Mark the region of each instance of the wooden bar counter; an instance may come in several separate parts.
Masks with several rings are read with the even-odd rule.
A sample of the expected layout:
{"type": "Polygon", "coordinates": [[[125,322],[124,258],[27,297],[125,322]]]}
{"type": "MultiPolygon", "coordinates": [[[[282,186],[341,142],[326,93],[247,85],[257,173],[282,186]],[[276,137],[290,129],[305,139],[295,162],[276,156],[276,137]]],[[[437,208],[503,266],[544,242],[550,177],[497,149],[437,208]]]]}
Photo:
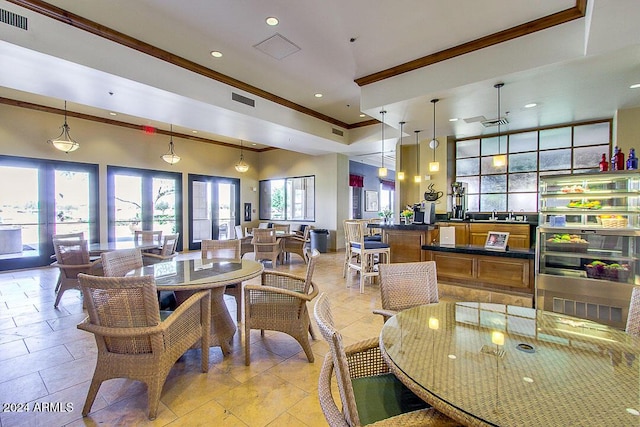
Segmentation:
{"type": "Polygon", "coordinates": [[[427,260],[426,255],[422,249],[422,246],[431,244],[438,236],[437,229],[437,225],[429,225],[411,224],[407,225],[381,224],[369,224],[370,228],[380,228],[382,231],[382,241],[390,245],[391,259],[392,263],[412,262],[423,261],[427,260]]]}

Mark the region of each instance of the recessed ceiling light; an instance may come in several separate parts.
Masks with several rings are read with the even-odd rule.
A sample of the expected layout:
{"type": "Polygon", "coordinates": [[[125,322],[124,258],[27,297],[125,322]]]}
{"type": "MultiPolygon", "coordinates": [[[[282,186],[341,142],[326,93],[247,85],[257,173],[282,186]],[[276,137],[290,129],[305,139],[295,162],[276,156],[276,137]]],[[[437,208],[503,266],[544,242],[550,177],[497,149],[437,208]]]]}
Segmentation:
{"type": "Polygon", "coordinates": [[[256,143],[252,143],[252,146],[256,146],[257,144],[256,143]]]}
{"type": "Polygon", "coordinates": [[[279,24],[279,20],[275,17],[267,17],[265,20],[266,24],[270,26],[276,26],[279,24]]]}
{"type": "Polygon", "coordinates": [[[629,87],[632,89],[640,88],[640,83],[636,83],[638,84],[633,84],[629,87]]]}
{"type": "Polygon", "coordinates": [[[358,115],[362,118],[367,117],[365,116],[367,115],[363,114],[358,115]]]}
{"type": "Polygon", "coordinates": [[[323,97],[323,94],[319,93],[317,93],[314,95],[316,98],[320,98],[323,97]]]}
{"type": "Polygon", "coordinates": [[[116,116],[118,114],[114,112],[112,112],[108,113],[112,116],[116,116]]]}
{"type": "Polygon", "coordinates": [[[537,106],[537,103],[529,103],[525,105],[524,104],[524,108],[532,108],[537,106]]]}
{"type": "Polygon", "coordinates": [[[216,57],[214,58],[218,58],[222,57],[222,53],[218,51],[211,51],[211,56],[216,57]]]}
{"type": "Polygon", "coordinates": [[[196,130],[192,130],[192,133],[196,134],[199,132],[196,130]]]}
{"type": "Polygon", "coordinates": [[[450,122],[454,122],[460,120],[457,118],[450,118],[449,120],[450,122]]]}

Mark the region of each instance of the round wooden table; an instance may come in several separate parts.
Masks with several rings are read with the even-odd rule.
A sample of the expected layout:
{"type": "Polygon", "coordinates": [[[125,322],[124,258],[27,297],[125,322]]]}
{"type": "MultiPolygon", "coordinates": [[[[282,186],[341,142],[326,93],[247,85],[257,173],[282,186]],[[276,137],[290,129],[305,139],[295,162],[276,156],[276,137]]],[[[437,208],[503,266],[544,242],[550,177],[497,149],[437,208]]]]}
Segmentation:
{"type": "Polygon", "coordinates": [[[263,267],[261,263],[251,260],[205,259],[192,259],[188,260],[172,260],[143,267],[132,271],[127,275],[153,275],[158,290],[174,291],[178,304],[186,299],[195,291],[206,289],[211,289],[211,346],[220,346],[224,354],[230,354],[230,341],[236,331],[236,325],[228,310],[224,300],[224,291],[226,285],[238,283],[257,277],[262,273],[263,267]]]}
{"type": "Polygon", "coordinates": [[[381,331],[380,344],[383,356],[393,373],[419,396],[437,409],[465,425],[491,426],[590,426],[595,425],[640,426],[640,340],[621,331],[594,322],[530,308],[484,303],[441,303],[405,310],[388,320],[381,331]]]}

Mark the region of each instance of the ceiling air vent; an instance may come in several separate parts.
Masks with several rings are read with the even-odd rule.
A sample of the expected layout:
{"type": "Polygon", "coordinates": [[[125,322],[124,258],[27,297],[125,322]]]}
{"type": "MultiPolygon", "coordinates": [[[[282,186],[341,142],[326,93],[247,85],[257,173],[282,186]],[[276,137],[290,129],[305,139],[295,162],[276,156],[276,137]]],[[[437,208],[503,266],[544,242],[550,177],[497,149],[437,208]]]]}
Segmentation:
{"type": "Polygon", "coordinates": [[[481,122],[483,126],[487,128],[496,126],[500,125],[504,125],[509,123],[507,118],[505,117],[501,117],[499,118],[487,120],[481,122]]]}
{"type": "Polygon", "coordinates": [[[255,107],[255,100],[232,92],[232,100],[247,105],[251,107],[255,107]]]}
{"type": "Polygon", "coordinates": [[[6,10],[0,8],[0,22],[25,30],[29,29],[28,28],[28,21],[26,17],[22,16],[6,10]]]}
{"type": "Polygon", "coordinates": [[[345,136],[344,135],[344,132],[338,129],[334,128],[332,128],[332,133],[341,137],[345,136]]]}

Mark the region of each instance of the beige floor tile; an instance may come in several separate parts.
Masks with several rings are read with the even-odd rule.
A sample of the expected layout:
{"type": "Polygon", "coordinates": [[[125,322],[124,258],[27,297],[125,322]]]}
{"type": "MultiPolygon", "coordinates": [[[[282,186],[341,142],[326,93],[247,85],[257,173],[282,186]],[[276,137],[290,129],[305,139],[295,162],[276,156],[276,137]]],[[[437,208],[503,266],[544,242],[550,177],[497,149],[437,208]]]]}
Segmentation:
{"type": "Polygon", "coordinates": [[[89,356],[84,358],[69,361],[47,369],[40,370],[40,375],[50,393],[54,393],[92,379],[96,364],[96,357],[89,356]]]}
{"type": "Polygon", "coordinates": [[[0,365],[0,383],[31,373],[46,369],[52,367],[58,366],[63,363],[73,360],[72,356],[63,345],[59,345],[48,350],[31,353],[3,361],[0,365]]]}
{"type": "Polygon", "coordinates": [[[215,425],[215,426],[234,427],[246,427],[247,425],[216,402],[210,401],[167,425],[171,427],[207,427],[215,425]]]}
{"type": "Polygon", "coordinates": [[[28,350],[25,345],[23,340],[17,340],[4,344],[0,344],[0,361],[9,359],[28,354],[28,350]]]}
{"type": "Polygon", "coordinates": [[[43,381],[38,372],[35,372],[30,374],[24,375],[14,379],[0,383],[0,401],[3,403],[23,403],[47,396],[49,393],[43,381]]]}

